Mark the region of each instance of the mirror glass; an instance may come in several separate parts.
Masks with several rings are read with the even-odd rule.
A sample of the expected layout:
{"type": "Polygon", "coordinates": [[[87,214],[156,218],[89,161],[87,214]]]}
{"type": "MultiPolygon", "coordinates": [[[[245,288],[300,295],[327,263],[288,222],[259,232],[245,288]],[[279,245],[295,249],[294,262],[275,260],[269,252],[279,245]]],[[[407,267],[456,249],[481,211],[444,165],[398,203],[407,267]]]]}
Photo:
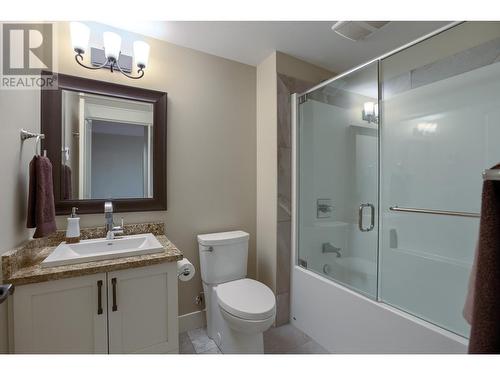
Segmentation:
{"type": "Polygon", "coordinates": [[[62,90],[62,163],[61,180],[62,198],[68,200],[127,198],[153,198],[153,192],[153,104],[107,96],[67,90],[62,90]]]}

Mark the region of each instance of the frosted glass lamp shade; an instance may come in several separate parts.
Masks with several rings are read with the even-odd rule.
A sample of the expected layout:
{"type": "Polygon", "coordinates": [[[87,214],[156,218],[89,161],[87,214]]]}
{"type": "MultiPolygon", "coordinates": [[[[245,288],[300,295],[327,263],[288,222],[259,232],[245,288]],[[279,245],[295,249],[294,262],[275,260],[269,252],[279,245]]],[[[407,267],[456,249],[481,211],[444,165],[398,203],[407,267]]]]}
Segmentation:
{"type": "Polygon", "coordinates": [[[365,102],[364,105],[364,111],[366,115],[374,115],[375,113],[374,103],[372,102],[365,102]]]}
{"type": "Polygon", "coordinates": [[[140,68],[145,68],[148,64],[149,55],[150,47],[146,42],[140,41],[136,41],[133,43],[134,57],[136,65],[140,68]]]}
{"type": "Polygon", "coordinates": [[[83,53],[87,50],[90,36],[90,30],[85,24],[78,22],[70,22],[70,30],[72,46],[75,52],[79,53],[83,53]]]}
{"type": "Polygon", "coordinates": [[[106,59],[112,59],[117,61],[119,57],[121,48],[121,38],[118,34],[111,32],[103,32],[104,50],[106,59]]]}

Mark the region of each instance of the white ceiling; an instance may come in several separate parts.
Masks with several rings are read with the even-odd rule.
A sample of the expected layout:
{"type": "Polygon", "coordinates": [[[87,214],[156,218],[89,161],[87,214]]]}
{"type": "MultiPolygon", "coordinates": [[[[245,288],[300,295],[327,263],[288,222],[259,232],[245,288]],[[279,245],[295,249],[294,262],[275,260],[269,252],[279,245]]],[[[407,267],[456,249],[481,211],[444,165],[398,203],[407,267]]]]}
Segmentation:
{"type": "Polygon", "coordinates": [[[420,37],[447,24],[449,22],[425,21],[399,21],[391,22],[366,39],[356,42],[345,39],[332,31],[331,26],[336,22],[314,21],[244,21],[164,21],[142,22],[121,22],[111,21],[105,23],[111,26],[160,39],[179,45],[255,66],[275,50],[283,52],[338,73],[342,72],[420,37]]]}

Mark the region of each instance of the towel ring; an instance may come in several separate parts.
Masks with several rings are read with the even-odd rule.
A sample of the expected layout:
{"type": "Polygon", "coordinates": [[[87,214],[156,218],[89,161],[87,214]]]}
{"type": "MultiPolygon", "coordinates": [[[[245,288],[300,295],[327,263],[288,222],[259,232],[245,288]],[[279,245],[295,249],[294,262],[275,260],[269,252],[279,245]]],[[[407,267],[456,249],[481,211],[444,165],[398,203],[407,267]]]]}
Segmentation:
{"type": "Polygon", "coordinates": [[[46,149],[45,151],[44,149],[42,154],[42,151],[40,141],[42,139],[44,139],[44,137],[40,135],[39,134],[36,138],[35,145],[35,154],[39,156],[40,156],[44,155],[42,156],[46,157],[47,153],[46,149]],[[39,153],[38,151],[39,149],[39,153]]]}
{"type": "MultiPolygon", "coordinates": [[[[24,141],[31,138],[36,138],[35,141],[35,155],[39,156],[42,154],[41,145],[40,146],[40,152],[38,151],[39,149],[39,144],[41,139],[45,139],[45,135],[44,134],[36,133],[31,132],[24,129],[21,129],[20,134],[21,140],[24,141]]],[[[43,156],[46,156],[46,150],[43,151],[43,156]]]]}
{"type": "Polygon", "coordinates": [[[40,136],[38,136],[40,135],[36,136],[35,145],[35,155],[40,155],[41,153],[41,144],[40,147],[40,152],[39,152],[40,136]]]}

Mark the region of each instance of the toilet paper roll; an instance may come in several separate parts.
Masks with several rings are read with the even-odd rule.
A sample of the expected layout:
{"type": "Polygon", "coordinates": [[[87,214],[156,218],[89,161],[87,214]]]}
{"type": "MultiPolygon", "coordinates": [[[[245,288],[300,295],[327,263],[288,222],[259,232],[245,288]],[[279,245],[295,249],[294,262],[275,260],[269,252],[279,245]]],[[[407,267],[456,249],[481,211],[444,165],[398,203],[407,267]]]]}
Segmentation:
{"type": "Polygon", "coordinates": [[[190,280],[194,277],[195,273],[195,269],[193,265],[187,258],[183,258],[182,260],[178,261],[177,262],[177,270],[178,278],[182,281],[188,281],[190,280]]]}

